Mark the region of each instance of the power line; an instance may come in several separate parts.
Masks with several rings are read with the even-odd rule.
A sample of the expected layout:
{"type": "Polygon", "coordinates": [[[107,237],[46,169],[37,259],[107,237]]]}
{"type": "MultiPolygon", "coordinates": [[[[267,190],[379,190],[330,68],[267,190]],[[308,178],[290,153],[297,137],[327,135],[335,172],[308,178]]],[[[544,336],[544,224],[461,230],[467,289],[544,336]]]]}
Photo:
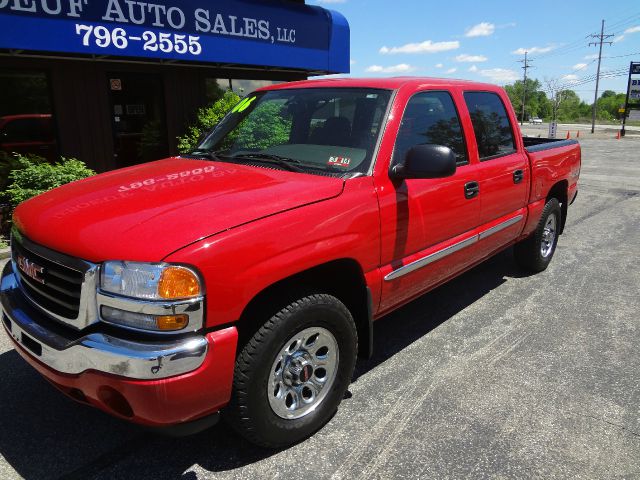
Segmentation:
{"type": "MultiPolygon", "coordinates": [[[[560,47],[556,48],[549,52],[536,56],[532,56],[531,59],[536,61],[569,54],[585,48],[584,43],[584,38],[589,38],[590,34],[586,36],[573,41],[560,47]]],[[[633,7],[628,10],[629,14],[609,25],[609,29],[614,29],[621,28],[621,30],[614,33],[617,34],[621,33],[631,24],[636,23],[636,21],[640,21],[640,12],[636,11],[636,7],[633,7]]]]}
{"type": "Polygon", "coordinates": [[[627,57],[636,55],[640,55],[640,52],[634,52],[632,53],[623,55],[613,56],[606,56],[602,58],[606,58],[604,59],[618,58],[627,57]]]}
{"type": "MultiPolygon", "coordinates": [[[[596,79],[596,74],[592,74],[582,78],[578,78],[574,80],[568,81],[559,85],[557,90],[573,89],[572,87],[578,86],[594,82],[596,79]]],[[[601,72],[600,78],[613,78],[625,75],[629,67],[618,68],[618,69],[601,72]]],[[[551,89],[546,89],[545,92],[551,93],[551,89]]]]}
{"type": "Polygon", "coordinates": [[[605,20],[603,19],[602,21],[600,34],[591,34],[590,37],[592,38],[596,38],[600,41],[596,42],[590,42],[588,46],[595,45],[593,46],[599,45],[598,65],[597,70],[596,83],[596,87],[593,107],[592,114],[592,122],[591,133],[593,134],[595,129],[595,125],[597,106],[597,97],[599,84],[600,74],[600,70],[602,53],[602,49],[603,43],[613,44],[613,42],[605,42],[604,39],[610,38],[614,36],[614,34],[604,34],[604,28],[605,20]]]}
{"type": "MultiPolygon", "coordinates": [[[[573,89],[573,87],[579,86],[591,83],[595,81],[596,77],[594,76],[592,77],[578,80],[565,83],[559,86],[559,89],[562,90],[573,89]]],[[[615,78],[627,75],[626,70],[624,71],[602,73],[599,77],[605,79],[615,78]]]]}

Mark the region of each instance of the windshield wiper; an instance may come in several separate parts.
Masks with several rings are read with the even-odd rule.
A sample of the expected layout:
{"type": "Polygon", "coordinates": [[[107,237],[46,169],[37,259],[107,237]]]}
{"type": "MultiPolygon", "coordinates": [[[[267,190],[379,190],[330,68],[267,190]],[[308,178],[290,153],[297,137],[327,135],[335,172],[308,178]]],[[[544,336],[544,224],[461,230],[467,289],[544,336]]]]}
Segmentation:
{"type": "Polygon", "coordinates": [[[211,160],[219,161],[224,157],[229,157],[229,155],[225,155],[225,152],[228,152],[228,150],[219,150],[215,151],[209,150],[196,149],[189,152],[188,151],[188,155],[199,156],[207,158],[211,160]]]}
{"type": "Polygon", "coordinates": [[[219,156],[215,152],[208,150],[200,150],[196,149],[189,152],[186,154],[190,155],[207,158],[211,160],[220,160],[219,156]]]}
{"type": "Polygon", "coordinates": [[[294,172],[304,172],[304,170],[296,165],[303,163],[299,160],[274,154],[262,153],[258,152],[256,153],[237,154],[230,157],[230,158],[234,159],[236,158],[254,160],[261,162],[276,164],[294,172]]]}

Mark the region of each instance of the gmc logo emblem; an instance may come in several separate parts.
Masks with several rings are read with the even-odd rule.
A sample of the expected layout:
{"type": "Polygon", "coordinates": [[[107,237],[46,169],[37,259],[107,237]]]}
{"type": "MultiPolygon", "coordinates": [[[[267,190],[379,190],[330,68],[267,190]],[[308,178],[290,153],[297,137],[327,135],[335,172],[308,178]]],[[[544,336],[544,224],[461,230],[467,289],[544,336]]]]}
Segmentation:
{"type": "Polygon", "coordinates": [[[21,255],[18,255],[17,262],[19,269],[32,279],[42,284],[46,284],[44,280],[41,276],[44,272],[44,267],[38,265],[26,258],[21,255]]]}

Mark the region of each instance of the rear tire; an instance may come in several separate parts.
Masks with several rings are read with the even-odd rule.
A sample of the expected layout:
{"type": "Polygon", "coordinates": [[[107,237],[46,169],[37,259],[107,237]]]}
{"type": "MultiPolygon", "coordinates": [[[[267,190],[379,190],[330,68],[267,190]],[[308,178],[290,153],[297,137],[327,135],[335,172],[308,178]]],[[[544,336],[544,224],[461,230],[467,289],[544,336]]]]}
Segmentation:
{"type": "Polygon", "coordinates": [[[355,323],[348,309],[340,300],[328,294],[316,294],[303,297],[284,307],[264,323],[243,348],[236,361],[231,401],[224,413],[227,420],[238,433],[253,443],[268,448],[281,448],[303,440],[325,425],[336,411],[351,381],[357,355],[357,336],[355,323]]]}
{"type": "Polygon", "coordinates": [[[550,262],[555,252],[558,240],[562,217],[561,207],[559,201],[555,198],[551,198],[546,203],[539,222],[533,234],[524,240],[518,243],[514,247],[514,256],[517,264],[524,269],[534,272],[540,272],[546,269],[550,262]]]}

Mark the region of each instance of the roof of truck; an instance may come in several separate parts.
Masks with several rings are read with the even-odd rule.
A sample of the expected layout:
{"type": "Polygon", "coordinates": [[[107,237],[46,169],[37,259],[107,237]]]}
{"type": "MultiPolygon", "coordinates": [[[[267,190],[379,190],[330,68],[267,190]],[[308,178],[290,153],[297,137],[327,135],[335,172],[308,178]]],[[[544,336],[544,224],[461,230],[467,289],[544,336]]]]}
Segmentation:
{"type": "Polygon", "coordinates": [[[442,78],[418,77],[406,76],[402,77],[372,78],[347,78],[343,77],[333,78],[315,79],[291,82],[268,86],[258,90],[269,90],[291,88],[307,88],[332,87],[341,88],[350,87],[369,88],[390,89],[394,90],[406,85],[420,86],[449,87],[457,86],[472,87],[475,89],[494,90],[498,88],[495,84],[480,83],[466,80],[442,78]]]}

